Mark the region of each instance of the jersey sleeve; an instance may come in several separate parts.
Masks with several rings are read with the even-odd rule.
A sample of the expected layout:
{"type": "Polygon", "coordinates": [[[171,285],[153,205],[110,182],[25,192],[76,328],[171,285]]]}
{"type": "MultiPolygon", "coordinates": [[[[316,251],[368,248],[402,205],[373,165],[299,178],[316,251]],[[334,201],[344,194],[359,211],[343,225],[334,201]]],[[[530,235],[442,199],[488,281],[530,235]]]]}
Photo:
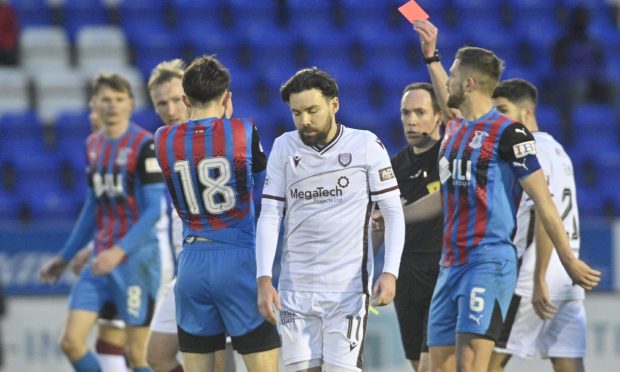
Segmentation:
{"type": "Polygon", "coordinates": [[[500,140],[499,151],[499,155],[501,159],[507,162],[515,176],[519,179],[525,178],[541,168],[537,156],[537,151],[535,139],[531,133],[523,124],[515,122],[507,126],[503,132],[500,140]]]}
{"type": "Polygon", "coordinates": [[[275,139],[267,164],[266,173],[263,189],[262,202],[264,204],[285,203],[285,191],[286,185],[284,164],[285,166],[285,160],[283,157],[281,147],[281,139],[275,139]]]}
{"type": "Polygon", "coordinates": [[[366,144],[366,153],[368,168],[368,178],[370,195],[372,201],[378,201],[389,197],[393,194],[399,195],[400,193],[394,172],[390,160],[389,156],[383,143],[375,136],[372,134],[366,144]]]}
{"type": "Polygon", "coordinates": [[[259,134],[256,126],[253,126],[252,135],[252,173],[259,173],[265,170],[267,165],[267,157],[265,153],[261,144],[259,134]]]}
{"type": "Polygon", "coordinates": [[[154,142],[151,140],[143,145],[138,157],[136,170],[142,184],[149,184],[163,182],[163,177],[161,169],[156,158],[154,147],[154,142]]]}

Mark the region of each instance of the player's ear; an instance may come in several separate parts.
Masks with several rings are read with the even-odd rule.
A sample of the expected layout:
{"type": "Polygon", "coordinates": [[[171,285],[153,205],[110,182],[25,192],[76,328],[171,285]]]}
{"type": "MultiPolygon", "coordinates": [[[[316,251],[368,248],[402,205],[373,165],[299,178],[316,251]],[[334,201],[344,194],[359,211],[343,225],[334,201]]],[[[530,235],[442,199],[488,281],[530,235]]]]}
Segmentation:
{"type": "Polygon", "coordinates": [[[339,108],[339,98],[337,97],[333,97],[330,101],[330,106],[334,114],[338,112],[339,108]]]}
{"type": "Polygon", "coordinates": [[[186,95],[184,95],[186,94],[182,95],[182,100],[186,107],[189,108],[191,107],[191,103],[186,95]]]}
{"type": "Polygon", "coordinates": [[[231,91],[227,91],[224,96],[223,102],[224,110],[224,117],[228,119],[232,117],[233,110],[232,93],[231,91]]]}

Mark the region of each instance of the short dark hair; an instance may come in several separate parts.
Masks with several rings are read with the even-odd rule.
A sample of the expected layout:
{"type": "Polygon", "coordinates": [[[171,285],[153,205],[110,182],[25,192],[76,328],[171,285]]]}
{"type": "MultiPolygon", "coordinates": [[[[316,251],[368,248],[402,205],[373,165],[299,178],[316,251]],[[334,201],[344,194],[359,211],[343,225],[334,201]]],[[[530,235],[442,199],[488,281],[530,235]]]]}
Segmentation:
{"type": "Polygon", "coordinates": [[[195,59],[185,71],[183,75],[182,84],[185,94],[192,103],[196,103],[205,104],[221,96],[229,90],[231,78],[228,69],[212,56],[203,56],[195,59]]]}
{"type": "Polygon", "coordinates": [[[486,49],[475,47],[466,46],[459,49],[454,57],[460,61],[460,66],[467,69],[471,69],[489,79],[488,81],[483,80],[479,82],[479,85],[490,94],[493,92],[497,84],[504,69],[504,61],[498,57],[491,51],[486,49]]]}
{"type": "Polygon", "coordinates": [[[281,97],[284,102],[289,103],[290,95],[296,93],[311,89],[318,89],[324,97],[330,99],[338,96],[339,91],[337,83],[330,75],[316,67],[310,67],[298,71],[282,85],[280,89],[281,97]]]}
{"type": "Polygon", "coordinates": [[[108,87],[115,91],[120,92],[124,92],[128,93],[129,97],[133,98],[131,86],[128,80],[121,75],[117,73],[98,73],[92,82],[92,94],[96,95],[103,86],[108,87]]]}
{"type": "Polygon", "coordinates": [[[536,106],[538,99],[538,94],[537,89],[533,84],[528,81],[523,79],[516,78],[514,79],[510,79],[500,82],[493,93],[493,98],[498,98],[500,97],[505,98],[513,103],[518,103],[524,101],[528,101],[536,106]]]}
{"type": "Polygon", "coordinates": [[[423,90],[428,92],[431,98],[432,107],[434,113],[438,113],[441,109],[434,91],[432,84],[424,82],[420,82],[416,83],[411,83],[407,85],[404,89],[402,93],[403,97],[407,92],[414,90],[423,90]]]}

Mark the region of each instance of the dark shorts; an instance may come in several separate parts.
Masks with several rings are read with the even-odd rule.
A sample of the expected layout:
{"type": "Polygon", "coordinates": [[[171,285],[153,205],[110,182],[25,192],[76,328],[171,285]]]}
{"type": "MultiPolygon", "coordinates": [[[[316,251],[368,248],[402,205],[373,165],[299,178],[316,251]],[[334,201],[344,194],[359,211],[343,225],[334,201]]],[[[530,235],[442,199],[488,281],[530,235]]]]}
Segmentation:
{"type": "Polygon", "coordinates": [[[432,296],[439,271],[438,259],[433,263],[420,267],[411,263],[410,260],[405,259],[401,262],[401,266],[396,288],[395,307],[399,324],[402,343],[407,359],[416,361],[420,359],[421,352],[428,352],[427,337],[427,329],[429,309],[432,296]]]}

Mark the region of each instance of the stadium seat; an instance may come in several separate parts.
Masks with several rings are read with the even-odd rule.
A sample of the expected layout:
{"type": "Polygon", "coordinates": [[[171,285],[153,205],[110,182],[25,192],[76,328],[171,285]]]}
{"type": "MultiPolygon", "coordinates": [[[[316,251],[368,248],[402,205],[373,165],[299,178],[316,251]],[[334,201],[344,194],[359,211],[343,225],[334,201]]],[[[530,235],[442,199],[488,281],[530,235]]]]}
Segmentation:
{"type": "Polygon", "coordinates": [[[172,0],[171,3],[177,18],[177,22],[180,26],[184,23],[203,23],[207,25],[216,25],[221,26],[221,12],[225,1],[221,0],[203,1],[205,0],[172,0]]]}
{"type": "Polygon", "coordinates": [[[132,117],[132,121],[136,124],[152,133],[154,133],[157,129],[163,125],[161,120],[152,107],[145,108],[139,109],[134,110],[132,117]]]}
{"type": "Polygon", "coordinates": [[[127,66],[129,61],[128,56],[128,44],[122,30],[116,26],[87,26],[82,28],[77,32],[76,43],[76,48],[78,65],[82,68],[95,69],[103,69],[118,68],[127,66]]]}
{"type": "Polygon", "coordinates": [[[23,29],[35,26],[51,26],[54,22],[53,12],[48,0],[11,0],[10,3],[17,11],[20,27],[23,29]]]}
{"type": "Polygon", "coordinates": [[[121,24],[128,24],[135,20],[140,20],[150,22],[155,22],[163,24],[167,24],[167,18],[169,7],[168,0],[124,0],[119,4],[118,8],[121,20],[121,24]]]}
{"type": "Polygon", "coordinates": [[[78,30],[85,26],[103,26],[109,23],[107,9],[101,0],[64,0],[64,3],[62,7],[64,14],[64,26],[71,40],[75,40],[78,30]]]}
{"type": "Polygon", "coordinates": [[[153,68],[162,61],[181,57],[183,52],[183,48],[176,36],[167,30],[163,30],[150,33],[139,33],[132,36],[132,47],[135,52],[136,60],[136,65],[144,76],[149,76],[153,68]]]}
{"type": "Polygon", "coordinates": [[[565,134],[563,130],[562,121],[559,111],[552,106],[542,105],[539,104],[537,108],[536,113],[538,123],[540,131],[549,133],[559,142],[562,144],[565,144],[566,138],[565,134]]]}
{"type": "Polygon", "coordinates": [[[27,76],[21,68],[14,68],[0,67],[0,85],[3,89],[0,89],[0,115],[8,111],[22,111],[26,110],[30,107],[29,98],[29,81],[27,76]]]}
{"type": "Polygon", "coordinates": [[[556,19],[545,13],[540,13],[518,18],[515,23],[515,28],[524,39],[536,46],[543,47],[550,50],[561,35],[562,31],[556,19]]]}
{"type": "Polygon", "coordinates": [[[577,139],[588,137],[594,137],[602,139],[606,137],[611,138],[617,141],[619,128],[619,120],[617,115],[610,106],[599,104],[580,104],[572,110],[571,119],[575,133],[577,139]]]}
{"type": "Polygon", "coordinates": [[[86,82],[76,70],[54,69],[46,69],[33,76],[35,91],[35,100],[37,103],[37,108],[40,118],[46,123],[52,123],[59,112],[69,110],[80,110],[84,108],[88,101],[87,97],[86,82]]]}
{"type": "Polygon", "coordinates": [[[69,41],[66,33],[63,28],[54,26],[40,26],[24,28],[20,36],[20,49],[22,65],[29,73],[60,68],[68,68],[70,63],[69,41]]]}

